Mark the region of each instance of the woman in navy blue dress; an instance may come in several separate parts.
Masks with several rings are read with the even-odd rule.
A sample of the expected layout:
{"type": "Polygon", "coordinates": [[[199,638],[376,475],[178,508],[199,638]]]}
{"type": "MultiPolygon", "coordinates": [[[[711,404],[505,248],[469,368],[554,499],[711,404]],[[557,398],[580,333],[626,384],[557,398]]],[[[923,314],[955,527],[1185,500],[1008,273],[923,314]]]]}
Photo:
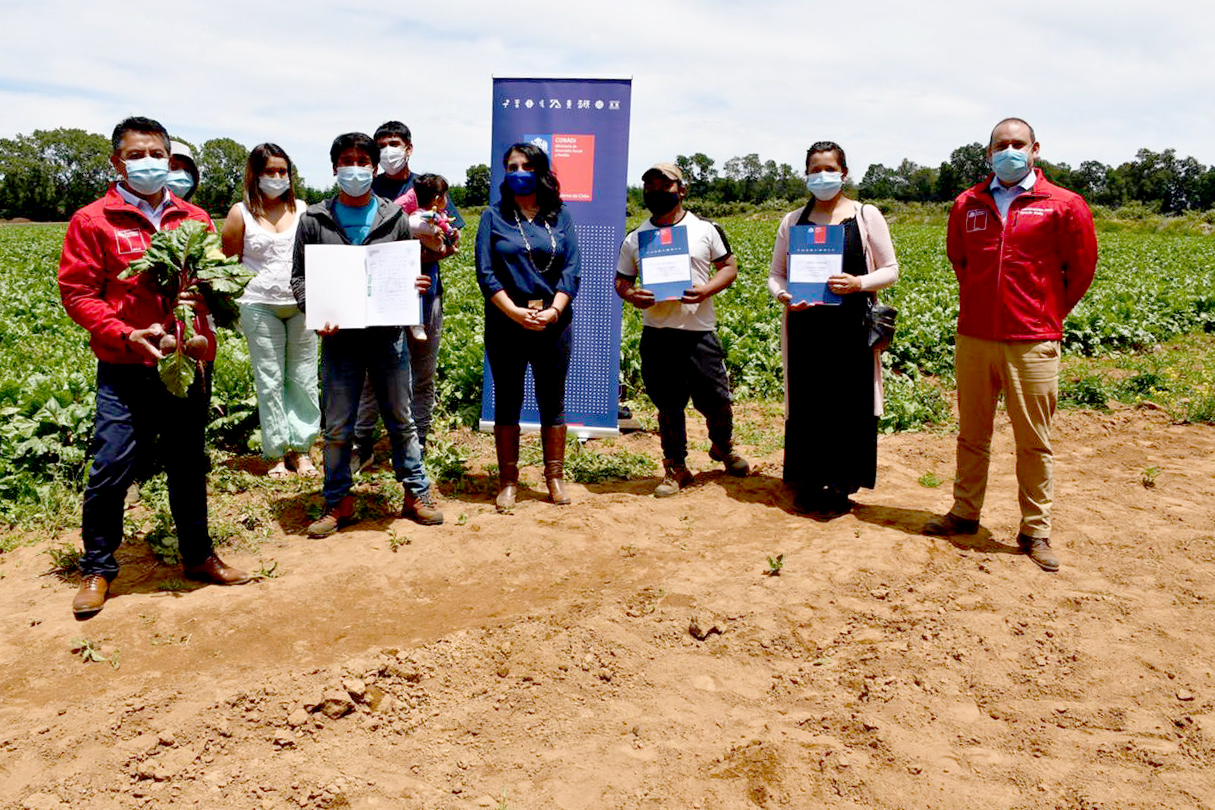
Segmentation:
{"type": "Polygon", "coordinates": [[[514,507],[518,485],[519,422],[526,369],[531,364],[540,419],[546,484],[553,504],[570,503],[562,482],[566,434],[564,403],[571,348],[573,301],[579,288],[580,256],[573,222],[561,199],[558,180],[551,170],[548,156],[534,145],[519,143],[508,149],[502,160],[506,171],[499,202],[483,211],[476,243],[477,280],[486,299],[485,345],[494,385],[495,443],[499,467],[498,511],[507,512],[514,507]]]}

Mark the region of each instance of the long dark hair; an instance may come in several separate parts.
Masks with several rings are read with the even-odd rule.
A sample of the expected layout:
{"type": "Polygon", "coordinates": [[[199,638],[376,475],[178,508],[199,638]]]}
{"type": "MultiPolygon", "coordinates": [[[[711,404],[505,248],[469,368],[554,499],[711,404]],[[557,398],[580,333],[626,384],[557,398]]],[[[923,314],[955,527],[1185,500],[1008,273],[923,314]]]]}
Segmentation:
{"type": "Polygon", "coordinates": [[[275,143],[263,143],[253,148],[249,154],[245,171],[243,201],[247,209],[257,218],[265,215],[264,197],[259,187],[259,179],[266,166],[270,157],[279,157],[287,162],[288,178],[293,183],[280,198],[286,202],[289,211],[294,211],[296,207],[296,199],[293,186],[294,176],[293,163],[285,151],[275,143]]]}
{"type": "MultiPolygon", "coordinates": [[[[504,169],[509,161],[509,156],[515,151],[523,155],[531,165],[536,177],[536,196],[539,207],[538,217],[545,221],[554,222],[563,205],[558,178],[552,173],[548,154],[531,143],[516,143],[507,149],[502,160],[504,169]]],[[[500,187],[501,199],[500,207],[503,214],[518,212],[515,196],[505,179],[500,187]]]]}

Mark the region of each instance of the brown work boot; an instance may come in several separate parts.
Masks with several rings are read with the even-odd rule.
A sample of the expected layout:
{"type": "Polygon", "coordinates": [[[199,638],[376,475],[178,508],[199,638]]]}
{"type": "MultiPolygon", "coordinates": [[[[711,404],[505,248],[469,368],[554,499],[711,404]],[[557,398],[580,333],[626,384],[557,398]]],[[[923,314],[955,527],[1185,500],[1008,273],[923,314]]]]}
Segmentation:
{"type": "Polygon", "coordinates": [[[409,518],[422,525],[441,525],[444,521],[444,515],[437,506],[429,489],[421,495],[416,495],[407,489],[404,492],[404,498],[401,516],[405,518],[409,518]]]}
{"type": "Polygon", "coordinates": [[[979,528],[979,520],[962,518],[949,511],[943,516],[929,520],[921,530],[922,534],[932,536],[947,536],[967,534],[975,534],[979,528]]]}
{"type": "Polygon", "coordinates": [[[670,460],[664,460],[664,466],[665,474],[663,479],[656,488],[654,493],[655,497],[668,497],[677,494],[680,490],[691,486],[694,480],[693,476],[683,462],[677,462],[670,460]]]}
{"type": "Polygon", "coordinates": [[[333,534],[341,527],[354,522],[354,495],[347,495],[334,506],[328,506],[319,518],[308,526],[306,530],[307,536],[314,539],[319,539],[327,537],[333,534]]]}
{"type": "Polygon", "coordinates": [[[102,610],[106,599],[109,587],[109,581],[103,575],[86,575],[83,579],[79,590],[74,599],[72,609],[75,616],[79,618],[89,618],[102,610]]]}
{"type": "Polygon", "coordinates": [[[710,459],[723,463],[726,473],[736,477],[746,477],[750,471],[749,462],[731,448],[723,450],[714,445],[710,448],[709,453],[710,459]]]}
{"type": "Polygon", "coordinates": [[[496,499],[496,510],[500,513],[510,512],[515,505],[518,487],[518,465],[520,430],[518,425],[494,427],[495,446],[499,470],[499,489],[496,499]]]}
{"type": "Polygon", "coordinates": [[[542,426],[541,431],[545,478],[551,501],[558,505],[567,505],[571,502],[564,488],[563,475],[567,429],[565,425],[542,426]]]}
{"type": "Polygon", "coordinates": [[[1019,534],[1017,538],[1018,545],[1023,552],[1044,571],[1051,572],[1057,572],[1060,566],[1059,559],[1050,546],[1049,538],[1040,538],[1030,537],[1024,534],[1019,534]]]}
{"type": "Polygon", "coordinates": [[[224,563],[213,551],[203,562],[197,565],[183,567],[183,574],[187,579],[219,585],[236,585],[248,583],[253,579],[252,575],[243,570],[232,567],[224,563]]]}

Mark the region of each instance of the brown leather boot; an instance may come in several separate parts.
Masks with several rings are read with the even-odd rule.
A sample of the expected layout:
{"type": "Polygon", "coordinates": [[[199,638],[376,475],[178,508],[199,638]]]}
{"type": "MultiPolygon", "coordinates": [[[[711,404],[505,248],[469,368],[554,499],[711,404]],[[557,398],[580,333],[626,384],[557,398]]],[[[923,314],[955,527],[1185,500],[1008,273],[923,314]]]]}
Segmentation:
{"type": "Polygon", "coordinates": [[[496,510],[500,513],[510,512],[515,505],[519,479],[518,466],[520,431],[519,425],[507,426],[496,426],[494,430],[495,446],[499,470],[499,489],[496,499],[496,510]]]}
{"type": "Polygon", "coordinates": [[[74,615],[80,618],[87,618],[101,611],[104,605],[108,592],[109,582],[104,575],[86,575],[82,581],[80,589],[74,599],[72,608],[74,615]]]}
{"type": "Polygon", "coordinates": [[[355,500],[353,495],[345,495],[337,505],[326,507],[322,515],[308,526],[306,530],[307,536],[314,539],[320,539],[334,534],[340,527],[354,522],[354,512],[355,500]]]}
{"type": "Polygon", "coordinates": [[[570,500],[564,489],[563,475],[567,429],[565,425],[545,426],[541,428],[542,445],[544,462],[544,473],[551,501],[558,505],[568,505],[570,500]]]}

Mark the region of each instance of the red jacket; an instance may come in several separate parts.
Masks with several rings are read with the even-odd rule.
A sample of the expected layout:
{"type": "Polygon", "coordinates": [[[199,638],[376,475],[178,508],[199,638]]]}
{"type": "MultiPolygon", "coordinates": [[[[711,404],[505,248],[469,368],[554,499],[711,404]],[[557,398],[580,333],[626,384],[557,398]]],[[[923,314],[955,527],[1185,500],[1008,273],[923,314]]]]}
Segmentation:
{"type": "Polygon", "coordinates": [[[989,340],[1060,340],[1063,320],[1090,287],[1098,258],[1092,214],[1081,196],[1050,183],[1037,168],[1034,187],[1013,199],[1004,223],[989,189],[991,177],[958,195],[949,215],[946,250],[960,286],[959,334],[989,340]]]}
{"type": "MultiPolygon", "coordinates": [[[[72,217],[67,228],[58,274],[62,301],[69,316],[89,332],[91,347],[99,360],[111,363],[155,365],[155,361],[128,344],[125,337],[132,329],[142,329],[167,320],[171,302],[156,289],[146,273],[123,281],[117,276],[145,252],[155,229],[145,215],[129,204],[111,187],[103,197],[78,210],[72,217]]],[[[205,211],[174,196],[162,217],[161,230],[174,229],[190,218],[205,223],[214,231],[211,219],[205,211]]],[[[209,318],[200,304],[195,329],[210,339],[210,348],[205,360],[214,360],[216,342],[209,318]]]]}

